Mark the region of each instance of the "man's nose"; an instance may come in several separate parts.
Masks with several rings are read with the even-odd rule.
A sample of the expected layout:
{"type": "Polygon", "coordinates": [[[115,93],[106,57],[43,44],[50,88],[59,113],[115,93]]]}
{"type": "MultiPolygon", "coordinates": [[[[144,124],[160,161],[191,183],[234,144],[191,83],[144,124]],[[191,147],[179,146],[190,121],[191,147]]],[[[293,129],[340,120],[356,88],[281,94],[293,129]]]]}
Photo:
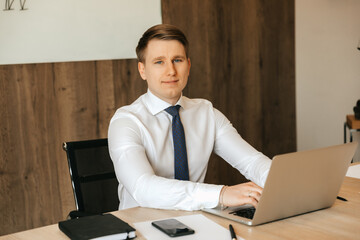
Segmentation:
{"type": "Polygon", "coordinates": [[[172,75],[171,76],[176,74],[176,70],[175,66],[173,62],[170,62],[166,65],[168,66],[167,69],[168,75],[172,75]]]}

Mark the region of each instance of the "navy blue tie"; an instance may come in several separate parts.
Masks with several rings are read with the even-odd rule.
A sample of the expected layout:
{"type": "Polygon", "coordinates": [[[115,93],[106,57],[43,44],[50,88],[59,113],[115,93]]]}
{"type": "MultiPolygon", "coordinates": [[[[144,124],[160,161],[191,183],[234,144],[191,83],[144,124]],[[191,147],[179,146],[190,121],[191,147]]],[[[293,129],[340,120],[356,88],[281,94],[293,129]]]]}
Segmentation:
{"type": "Polygon", "coordinates": [[[167,112],[171,115],[172,115],[172,131],[173,135],[174,153],[174,160],[175,179],[182,180],[189,180],[189,174],[187,156],[185,137],[183,126],[180,119],[179,111],[180,105],[175,105],[177,106],[172,106],[164,110],[167,112]]]}

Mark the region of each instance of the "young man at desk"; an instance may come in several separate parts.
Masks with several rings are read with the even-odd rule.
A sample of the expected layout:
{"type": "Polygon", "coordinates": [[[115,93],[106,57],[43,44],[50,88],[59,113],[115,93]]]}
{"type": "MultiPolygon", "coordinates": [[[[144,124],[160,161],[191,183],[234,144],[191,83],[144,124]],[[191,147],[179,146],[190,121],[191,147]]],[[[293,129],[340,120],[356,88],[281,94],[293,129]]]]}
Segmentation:
{"type": "Polygon", "coordinates": [[[248,204],[256,206],[259,199],[272,161],[244,141],[226,117],[219,111],[212,106],[211,102],[203,99],[189,99],[181,94],[187,83],[191,64],[188,52],[188,42],[182,31],[171,25],[161,24],[148,29],[139,41],[136,51],[138,58],[138,69],[142,79],[147,81],[148,91],[131,104],[118,109],[111,120],[108,133],[109,149],[119,183],[119,197],[120,203],[119,210],[137,206],[166,209],[197,210],[204,208],[213,208],[219,205],[224,206],[234,206],[248,204]],[[215,185],[203,183],[206,173],[210,155],[213,151],[252,181],[232,186],[215,185]]]}

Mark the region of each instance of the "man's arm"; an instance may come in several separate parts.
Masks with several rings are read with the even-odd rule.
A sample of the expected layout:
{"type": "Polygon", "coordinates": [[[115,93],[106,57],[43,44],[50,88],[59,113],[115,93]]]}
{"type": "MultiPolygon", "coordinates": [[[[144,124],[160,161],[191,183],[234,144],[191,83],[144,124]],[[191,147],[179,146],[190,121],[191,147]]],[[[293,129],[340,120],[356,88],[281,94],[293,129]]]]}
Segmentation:
{"type": "Polygon", "coordinates": [[[146,155],[145,149],[143,145],[142,136],[138,126],[132,119],[124,118],[118,118],[110,124],[108,137],[110,154],[113,161],[118,180],[123,184],[125,188],[141,206],[146,207],[169,209],[196,210],[203,208],[210,208],[214,207],[218,204],[220,191],[222,186],[169,179],[155,175],[154,171],[146,155]]]}
{"type": "Polygon", "coordinates": [[[214,151],[217,154],[227,161],[230,165],[237,169],[248,179],[252,181],[247,183],[239,184],[223,188],[221,192],[220,203],[226,206],[236,206],[246,204],[250,204],[256,207],[262,192],[262,187],[264,186],[271,164],[271,160],[255,149],[243,139],[229,121],[222,113],[215,109],[214,110],[217,131],[214,151]]]}

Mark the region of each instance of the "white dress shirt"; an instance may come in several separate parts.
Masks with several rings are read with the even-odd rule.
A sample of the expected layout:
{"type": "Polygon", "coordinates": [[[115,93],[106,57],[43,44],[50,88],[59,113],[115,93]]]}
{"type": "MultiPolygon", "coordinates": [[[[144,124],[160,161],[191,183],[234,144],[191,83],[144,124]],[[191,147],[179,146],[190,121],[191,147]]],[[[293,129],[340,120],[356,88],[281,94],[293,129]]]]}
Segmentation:
{"type": "Polygon", "coordinates": [[[119,196],[120,204],[119,209],[123,209],[138,206],[167,209],[196,210],[204,208],[212,208],[218,205],[220,192],[223,185],[204,184],[209,158],[213,151],[228,162],[232,166],[237,169],[247,178],[263,187],[271,164],[271,160],[256,150],[243,140],[229,121],[223,114],[212,106],[211,102],[203,99],[192,99],[182,96],[177,103],[181,106],[179,113],[184,128],[187,150],[190,181],[174,180],[174,154],[172,134],[172,116],[163,110],[172,105],[154,96],[148,89],[148,92],[140,97],[130,105],[119,108],[111,119],[108,134],[109,149],[119,184],[119,196]]]}

